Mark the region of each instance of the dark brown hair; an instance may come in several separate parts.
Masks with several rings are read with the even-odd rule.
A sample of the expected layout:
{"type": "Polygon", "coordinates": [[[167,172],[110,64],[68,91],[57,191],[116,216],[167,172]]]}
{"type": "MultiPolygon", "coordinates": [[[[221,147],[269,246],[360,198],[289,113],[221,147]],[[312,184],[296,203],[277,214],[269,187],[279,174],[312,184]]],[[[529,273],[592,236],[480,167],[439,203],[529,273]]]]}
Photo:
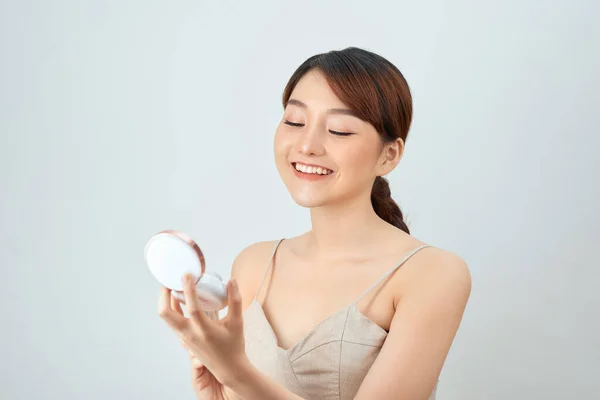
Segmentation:
{"type": "MultiPolygon", "coordinates": [[[[284,90],[282,101],[285,108],[293,90],[302,77],[311,70],[318,70],[323,74],[335,95],[361,119],[373,125],[384,142],[391,142],[399,138],[406,141],[412,118],[412,98],[408,84],[398,68],[384,58],[372,52],[354,47],[349,47],[342,50],[336,50],[312,56],[299,66],[289,80],[284,90]]],[[[378,176],[374,181],[371,193],[371,201],[375,212],[382,219],[408,233],[409,229],[404,221],[400,208],[392,198],[389,184],[386,178],[378,176]]]]}

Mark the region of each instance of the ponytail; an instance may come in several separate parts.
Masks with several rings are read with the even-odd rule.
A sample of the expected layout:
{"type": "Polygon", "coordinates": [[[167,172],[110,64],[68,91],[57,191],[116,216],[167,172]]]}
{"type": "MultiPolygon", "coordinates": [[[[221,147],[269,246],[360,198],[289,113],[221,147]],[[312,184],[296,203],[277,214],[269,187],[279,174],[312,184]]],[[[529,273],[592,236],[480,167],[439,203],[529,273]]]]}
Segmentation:
{"type": "Polygon", "coordinates": [[[371,201],[374,209],[377,215],[384,220],[405,232],[410,233],[408,227],[404,221],[402,212],[397,204],[391,196],[389,184],[386,178],[379,176],[377,176],[374,182],[371,194],[371,201]]]}

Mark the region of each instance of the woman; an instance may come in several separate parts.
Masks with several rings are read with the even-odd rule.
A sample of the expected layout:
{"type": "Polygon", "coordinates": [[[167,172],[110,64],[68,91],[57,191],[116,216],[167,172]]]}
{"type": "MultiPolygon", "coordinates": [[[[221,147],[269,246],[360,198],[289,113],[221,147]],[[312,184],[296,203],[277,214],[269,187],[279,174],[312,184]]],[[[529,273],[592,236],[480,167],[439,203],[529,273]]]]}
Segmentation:
{"type": "Polygon", "coordinates": [[[409,88],[400,71],[383,57],[356,47],[312,56],[295,71],[283,93],[284,115],[277,129],[274,144],[276,166],[294,201],[310,210],[312,229],[297,237],[250,245],[235,258],[228,290],[228,315],[218,322],[207,319],[195,299],[193,284],[188,282],[185,289],[188,318],[166,288],[162,290],[159,313],[176,332],[191,355],[194,391],[199,399],[227,398],[244,399],[433,399],[441,369],[462,318],[471,288],[470,274],[464,261],[450,252],[433,247],[411,236],[384,176],[390,173],[401,160],[412,117],[412,102],[409,88]]]}

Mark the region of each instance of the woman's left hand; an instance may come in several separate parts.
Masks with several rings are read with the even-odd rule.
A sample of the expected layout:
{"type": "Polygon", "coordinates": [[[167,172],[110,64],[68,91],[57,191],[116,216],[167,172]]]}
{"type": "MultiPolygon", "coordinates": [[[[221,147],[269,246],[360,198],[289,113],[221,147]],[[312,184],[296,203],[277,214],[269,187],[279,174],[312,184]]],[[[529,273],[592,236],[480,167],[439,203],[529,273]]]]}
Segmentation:
{"type": "Polygon", "coordinates": [[[245,350],[245,340],[243,332],[243,324],[241,296],[235,280],[230,280],[227,286],[228,314],[220,320],[211,320],[200,306],[193,280],[190,275],[183,277],[185,302],[189,317],[185,317],[171,307],[171,291],[167,288],[162,286],[159,304],[159,314],[176,333],[186,348],[205,365],[218,381],[225,385],[235,379],[235,374],[240,372],[248,362],[245,350]]]}

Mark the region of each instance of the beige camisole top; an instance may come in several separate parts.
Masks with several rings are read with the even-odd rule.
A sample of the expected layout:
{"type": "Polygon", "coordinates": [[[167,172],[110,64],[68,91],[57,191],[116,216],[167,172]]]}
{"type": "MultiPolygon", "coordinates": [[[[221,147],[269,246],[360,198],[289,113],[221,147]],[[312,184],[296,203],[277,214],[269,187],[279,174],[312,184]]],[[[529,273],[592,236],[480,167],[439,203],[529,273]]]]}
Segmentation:
{"type": "MultiPolygon", "coordinates": [[[[252,364],[263,373],[297,395],[306,399],[341,400],[353,399],[371,366],[374,362],[387,336],[387,331],[361,313],[356,305],[368,292],[374,288],[418,251],[430,245],[423,245],[413,250],[396,265],[375,282],[351,304],[341,309],[321,322],[291,348],[285,349],[279,346],[275,333],[269,323],[262,307],[257,298],[268,271],[272,265],[276,251],[283,239],[276,243],[269,263],[252,302],[244,311],[243,319],[247,355],[252,364]]],[[[428,400],[435,400],[435,388],[428,400]]]]}

